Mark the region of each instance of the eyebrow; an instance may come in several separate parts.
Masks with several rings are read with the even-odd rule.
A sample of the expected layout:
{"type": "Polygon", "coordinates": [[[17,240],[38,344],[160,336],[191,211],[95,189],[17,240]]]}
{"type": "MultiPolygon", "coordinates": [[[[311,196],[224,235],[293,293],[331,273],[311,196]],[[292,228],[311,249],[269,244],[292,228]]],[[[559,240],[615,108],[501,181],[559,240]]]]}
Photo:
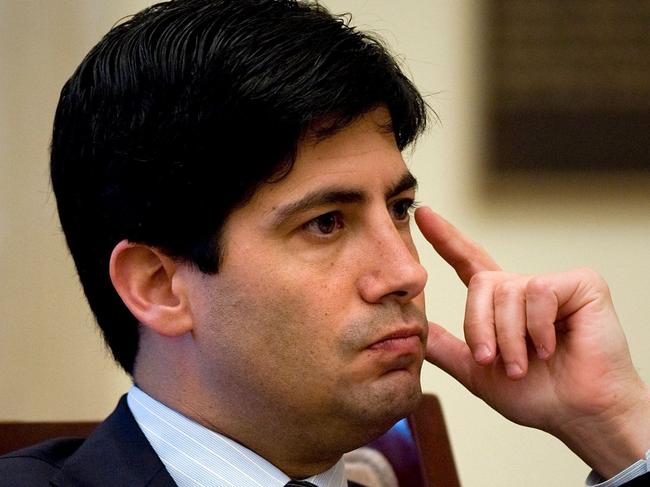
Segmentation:
{"type": "MultiPolygon", "coordinates": [[[[363,190],[342,188],[339,186],[333,186],[318,189],[308,193],[299,199],[295,201],[279,207],[274,212],[272,223],[276,226],[298,214],[318,207],[330,204],[339,204],[362,203],[368,201],[368,196],[363,190]]],[[[396,183],[388,188],[385,192],[385,197],[387,200],[405,191],[417,188],[417,179],[407,170],[396,183]]]]}
{"type": "Polygon", "coordinates": [[[386,191],[385,196],[387,200],[397,195],[402,192],[409,190],[413,190],[417,189],[418,184],[416,178],[408,171],[406,171],[395,185],[391,187],[386,191]]]}

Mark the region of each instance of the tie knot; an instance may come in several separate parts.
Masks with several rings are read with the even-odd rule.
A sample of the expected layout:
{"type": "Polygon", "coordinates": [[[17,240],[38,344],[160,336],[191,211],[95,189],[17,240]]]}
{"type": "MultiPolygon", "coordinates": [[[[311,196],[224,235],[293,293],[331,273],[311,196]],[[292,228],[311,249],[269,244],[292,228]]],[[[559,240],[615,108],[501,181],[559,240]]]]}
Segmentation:
{"type": "Polygon", "coordinates": [[[284,486],[287,487],[317,487],[316,485],[310,482],[298,480],[291,480],[284,486]]]}

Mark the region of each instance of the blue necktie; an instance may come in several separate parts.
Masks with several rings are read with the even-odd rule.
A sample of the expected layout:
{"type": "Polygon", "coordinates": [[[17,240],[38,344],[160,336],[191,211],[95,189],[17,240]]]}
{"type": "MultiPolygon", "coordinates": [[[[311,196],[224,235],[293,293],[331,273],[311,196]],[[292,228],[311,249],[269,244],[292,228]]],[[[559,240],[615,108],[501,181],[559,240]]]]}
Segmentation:
{"type": "Polygon", "coordinates": [[[317,486],[310,482],[297,480],[291,480],[284,486],[287,487],[317,487],[317,486]]]}

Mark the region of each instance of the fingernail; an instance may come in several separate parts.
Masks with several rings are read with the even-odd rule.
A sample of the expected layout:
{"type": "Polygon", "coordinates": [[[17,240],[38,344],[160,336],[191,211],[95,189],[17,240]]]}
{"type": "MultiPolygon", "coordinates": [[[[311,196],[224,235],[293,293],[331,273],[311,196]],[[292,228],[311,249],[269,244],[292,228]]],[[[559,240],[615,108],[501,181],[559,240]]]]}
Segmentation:
{"type": "Polygon", "coordinates": [[[538,357],[542,360],[545,360],[550,357],[550,352],[546,349],[544,345],[542,344],[537,347],[537,353],[538,357]]]}
{"type": "Polygon", "coordinates": [[[506,372],[509,377],[517,377],[521,375],[522,375],[523,371],[519,364],[515,363],[509,363],[505,365],[506,369],[506,372]]]}
{"type": "Polygon", "coordinates": [[[476,348],[474,352],[474,357],[476,362],[483,362],[491,358],[491,352],[489,348],[485,344],[481,344],[476,347],[476,348]]]}

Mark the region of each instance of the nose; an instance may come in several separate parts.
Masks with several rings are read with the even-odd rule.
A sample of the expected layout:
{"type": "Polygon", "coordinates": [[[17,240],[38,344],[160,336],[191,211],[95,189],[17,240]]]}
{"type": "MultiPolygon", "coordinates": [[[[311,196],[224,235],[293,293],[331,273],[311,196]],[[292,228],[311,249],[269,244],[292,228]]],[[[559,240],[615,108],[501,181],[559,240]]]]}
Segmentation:
{"type": "Polygon", "coordinates": [[[395,300],[401,303],[407,303],[423,292],[427,279],[427,272],[419,262],[418,255],[408,229],[398,229],[390,219],[390,224],[377,225],[370,231],[369,242],[362,257],[366,264],[358,279],[358,288],[363,299],[370,303],[379,303],[389,300],[395,300]]]}

